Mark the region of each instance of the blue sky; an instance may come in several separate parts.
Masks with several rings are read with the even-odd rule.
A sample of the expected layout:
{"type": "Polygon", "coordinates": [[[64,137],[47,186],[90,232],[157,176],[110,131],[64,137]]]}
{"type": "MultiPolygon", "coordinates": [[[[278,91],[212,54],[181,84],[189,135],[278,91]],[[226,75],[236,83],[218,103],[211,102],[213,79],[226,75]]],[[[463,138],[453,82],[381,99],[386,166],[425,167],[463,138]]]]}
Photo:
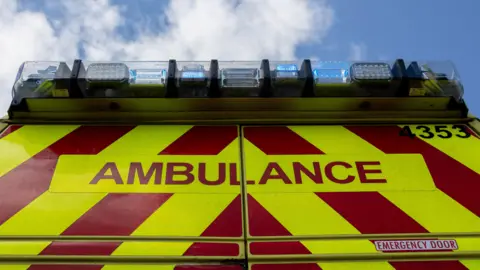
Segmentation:
{"type": "MultiPolygon", "coordinates": [[[[365,44],[368,58],[385,58],[394,59],[398,57],[406,59],[439,60],[449,60],[453,61],[464,83],[466,101],[472,111],[478,116],[480,112],[480,93],[475,82],[478,77],[478,71],[477,67],[480,57],[477,51],[480,47],[480,15],[480,0],[461,0],[456,2],[444,0],[405,0],[399,1],[365,0],[359,1],[335,0],[332,4],[336,12],[336,23],[332,28],[327,41],[340,45],[347,44],[352,41],[365,44]]],[[[341,51],[332,57],[341,57],[341,51]]]]}
{"type": "MultiPolygon", "coordinates": [[[[31,44],[33,39],[25,41],[20,51],[19,43],[12,43],[12,33],[0,33],[9,37],[10,43],[0,46],[2,59],[12,58],[13,74],[10,67],[0,68],[0,85],[9,84],[18,62],[26,60],[65,59],[72,59],[79,56],[96,60],[125,59],[125,58],[158,60],[162,58],[216,58],[225,59],[248,58],[253,60],[264,56],[282,58],[306,58],[311,57],[329,60],[342,60],[354,57],[374,60],[403,58],[407,60],[453,60],[464,83],[466,100],[472,112],[480,116],[480,92],[475,89],[476,67],[480,59],[476,52],[480,46],[480,35],[477,29],[480,24],[480,0],[461,0],[456,3],[445,0],[364,0],[360,1],[344,0],[311,0],[309,6],[300,5],[301,0],[189,0],[172,3],[166,0],[63,0],[0,0],[0,8],[15,2],[16,6],[10,8],[18,21],[5,20],[4,25],[11,27],[24,25],[25,20],[36,26],[32,35],[36,37],[45,32],[48,40],[56,41],[31,44]],[[107,15],[102,14],[102,10],[109,10],[107,15]],[[221,7],[213,2],[223,4],[225,11],[221,7]],[[210,28],[217,34],[208,33],[210,28]],[[75,33],[82,38],[74,38],[75,33]],[[256,24],[257,17],[262,21],[256,24]],[[18,47],[18,52],[11,52],[18,47]]],[[[17,39],[23,40],[27,38],[23,35],[17,39]]]]}

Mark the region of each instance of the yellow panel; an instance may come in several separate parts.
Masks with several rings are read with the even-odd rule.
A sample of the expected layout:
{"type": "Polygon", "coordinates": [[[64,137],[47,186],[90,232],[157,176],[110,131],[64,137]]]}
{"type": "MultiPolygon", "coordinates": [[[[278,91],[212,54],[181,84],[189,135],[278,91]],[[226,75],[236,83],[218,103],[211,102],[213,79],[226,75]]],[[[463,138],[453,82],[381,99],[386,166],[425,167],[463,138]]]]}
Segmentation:
{"type": "Polygon", "coordinates": [[[41,125],[27,125],[1,139],[0,140],[0,149],[2,150],[0,153],[0,178],[11,170],[40,152],[78,127],[79,126],[41,125]]]}
{"type": "Polygon", "coordinates": [[[254,180],[256,184],[248,186],[248,193],[310,192],[343,191],[375,191],[398,190],[431,190],[435,189],[434,183],[422,156],[418,154],[373,154],[369,153],[349,155],[341,154],[313,155],[270,155],[260,154],[258,149],[245,139],[244,150],[247,156],[245,163],[246,179],[250,181],[254,180]],[[316,179],[311,179],[304,171],[306,170],[315,175],[316,179]],[[368,170],[368,173],[362,173],[361,170],[368,170]],[[301,173],[300,167],[304,168],[301,173]],[[367,165],[365,162],[372,162],[367,165]]]}
{"type": "Polygon", "coordinates": [[[162,150],[176,140],[191,128],[193,126],[183,125],[141,125],[136,127],[111,145],[102,151],[101,154],[110,157],[118,155],[132,155],[136,156],[141,155],[157,155],[162,150]]]}
{"type": "Polygon", "coordinates": [[[0,270],[27,270],[30,266],[31,265],[19,264],[2,264],[4,265],[0,265],[0,270]]]}
{"type": "MultiPolygon", "coordinates": [[[[134,231],[132,235],[180,236],[199,236],[220,214],[232,201],[238,195],[234,194],[218,194],[214,195],[208,194],[174,194],[166,203],[155,212],[140,226],[134,231]]],[[[122,249],[126,242],[116,250],[122,249]]]]}
{"type": "Polygon", "coordinates": [[[88,155],[64,155],[60,157],[50,188],[50,192],[90,192],[143,193],[232,193],[238,194],[240,190],[240,171],[237,167],[239,162],[238,139],[233,142],[218,155],[210,156],[152,155],[142,155],[142,153],[131,155],[111,155],[106,152],[96,156],[88,155]],[[140,182],[140,177],[145,178],[144,182],[140,182]],[[132,166],[132,162],[139,163],[132,166]]]}
{"type": "Polygon", "coordinates": [[[458,251],[479,251],[480,249],[480,238],[462,237],[458,237],[457,239],[456,237],[457,244],[459,247],[458,251]]]}
{"type": "Polygon", "coordinates": [[[0,226],[0,235],[59,235],[86,212],[107,194],[101,193],[92,194],[82,193],[73,194],[57,193],[53,193],[45,192],[15,215],[0,226]]]}
{"type": "MultiPolygon", "coordinates": [[[[375,249],[373,244],[369,240],[361,239],[351,239],[345,240],[305,240],[301,242],[313,253],[316,254],[337,254],[358,253],[377,253],[376,249],[375,249]]],[[[338,232],[336,233],[330,233],[333,234],[339,234],[338,232]]],[[[360,234],[356,232],[352,234],[360,234]]],[[[323,232],[324,235],[328,232],[323,232]]]]}
{"type": "MultiPolygon", "coordinates": [[[[423,128],[416,129],[420,125],[409,125],[409,126],[413,133],[418,133],[417,138],[421,139],[441,151],[468,167],[474,171],[480,174],[480,160],[478,157],[478,153],[480,153],[480,139],[473,136],[466,138],[461,138],[455,135],[465,136],[465,132],[453,128],[453,125],[426,125],[434,135],[433,138],[424,138],[420,136],[423,132],[423,128]],[[445,130],[447,130],[454,135],[450,138],[444,138],[438,137],[448,135],[440,131],[441,132],[435,132],[435,126],[446,126],[445,130]]],[[[427,133],[423,136],[429,136],[427,133]]]]}
{"type": "Polygon", "coordinates": [[[289,126],[289,128],[322,151],[327,154],[345,154],[349,155],[354,154],[384,154],[381,151],[344,127],[342,126],[289,126]]]}
{"type": "Polygon", "coordinates": [[[466,266],[469,270],[480,270],[480,260],[461,260],[462,264],[466,266]]]}
{"type": "Polygon", "coordinates": [[[396,269],[387,262],[327,262],[325,263],[320,263],[321,268],[325,270],[342,270],[363,269],[370,269],[375,270],[392,269],[390,270],[396,269]]]}
{"type": "Polygon", "coordinates": [[[48,241],[0,241],[0,256],[11,255],[36,255],[47,246],[52,242],[48,241]]]}

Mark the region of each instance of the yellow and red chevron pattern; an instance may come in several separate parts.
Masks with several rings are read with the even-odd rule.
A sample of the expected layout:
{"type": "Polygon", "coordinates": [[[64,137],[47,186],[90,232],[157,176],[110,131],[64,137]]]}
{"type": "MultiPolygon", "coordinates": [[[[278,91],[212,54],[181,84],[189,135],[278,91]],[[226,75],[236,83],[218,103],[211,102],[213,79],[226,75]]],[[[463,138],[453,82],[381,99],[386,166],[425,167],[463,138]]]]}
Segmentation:
{"type": "MultiPolygon", "coordinates": [[[[449,139],[400,136],[402,126],[269,126],[265,127],[243,127],[244,164],[247,196],[249,260],[255,261],[255,257],[263,259],[269,255],[303,258],[315,257],[320,263],[282,264],[283,269],[480,269],[479,260],[449,260],[445,253],[476,252],[480,251],[480,237],[439,237],[434,235],[462,233],[476,235],[480,229],[480,198],[477,194],[480,189],[480,161],[476,156],[480,149],[480,140],[473,134],[453,136],[449,139]],[[394,239],[401,235],[406,239],[455,239],[458,247],[438,253],[431,253],[437,260],[423,261],[420,255],[411,260],[399,259],[396,255],[405,256],[405,253],[386,254],[376,249],[375,239],[394,239]],[[348,255],[352,259],[360,260],[372,254],[380,255],[375,262],[362,263],[338,262],[338,255],[348,255]],[[259,178],[262,186],[248,180],[259,178]],[[300,169],[293,167],[295,162],[302,165],[300,169]],[[259,173],[257,168],[270,168],[259,173]]],[[[265,264],[253,264],[252,269],[273,269],[279,265],[265,264]]],[[[456,128],[448,126],[452,134],[456,128]]]]}
{"type": "MultiPolygon", "coordinates": [[[[111,192],[96,191],[90,192],[68,192],[68,187],[72,180],[58,173],[58,169],[68,163],[68,158],[93,156],[106,161],[127,157],[132,161],[140,161],[140,157],[181,160],[187,163],[190,156],[196,156],[209,164],[209,159],[219,157],[239,164],[239,138],[238,127],[162,126],[10,126],[2,135],[0,143],[0,235],[11,237],[0,243],[0,254],[11,256],[52,256],[56,255],[71,256],[159,256],[168,257],[209,256],[233,259],[243,257],[243,236],[242,207],[239,181],[234,192],[221,193],[197,192],[178,193],[166,192],[134,192],[111,192]],[[67,192],[57,192],[52,187],[57,178],[60,187],[67,188],[67,192]],[[36,241],[16,240],[15,236],[41,239],[36,241]],[[150,241],[125,240],[126,235],[135,239],[146,238],[150,241]],[[98,237],[112,237],[108,240],[98,237]]],[[[18,269],[53,269],[48,265],[33,265],[25,268],[17,265],[18,269]]],[[[87,162],[80,162],[70,169],[89,170],[87,162]]],[[[118,269],[118,266],[109,265],[93,267],[87,269],[118,269]]],[[[71,269],[67,266],[61,269],[71,269]]]]}
{"type": "Polygon", "coordinates": [[[85,264],[51,264],[34,258],[51,258],[65,256],[73,258],[103,256],[122,258],[154,257],[166,261],[161,267],[145,264],[140,269],[239,269],[248,256],[248,267],[252,269],[456,269],[480,269],[480,262],[476,256],[480,249],[480,161],[476,156],[480,149],[480,139],[468,130],[452,126],[409,126],[421,136],[399,136],[403,126],[211,126],[157,125],[123,126],[24,125],[7,127],[0,137],[0,255],[26,260],[23,264],[0,264],[1,269],[130,269],[130,263],[124,265],[89,262],[85,264]],[[388,252],[378,250],[378,241],[395,239],[440,240],[455,241],[455,245],[433,252],[388,252]],[[206,257],[219,262],[229,260],[238,265],[198,265],[187,258],[196,258],[201,264],[206,257]],[[437,135],[446,130],[453,136],[446,138],[437,135]],[[310,262],[298,262],[300,257],[310,262]]]}

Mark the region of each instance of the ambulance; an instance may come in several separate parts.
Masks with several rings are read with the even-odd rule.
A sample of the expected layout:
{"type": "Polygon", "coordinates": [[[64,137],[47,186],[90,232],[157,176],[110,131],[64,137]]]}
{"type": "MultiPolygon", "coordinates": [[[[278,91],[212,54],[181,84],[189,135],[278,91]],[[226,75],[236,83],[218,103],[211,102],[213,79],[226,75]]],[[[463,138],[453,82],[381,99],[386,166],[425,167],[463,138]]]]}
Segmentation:
{"type": "Polygon", "coordinates": [[[307,59],[296,61],[179,61],[172,59],[164,61],[99,62],[80,60],[72,62],[26,62],[20,66],[12,91],[12,101],[6,117],[1,120],[0,137],[0,269],[61,270],[168,270],[296,270],[393,269],[402,270],[433,269],[480,269],[480,121],[468,112],[462,82],[453,64],[448,61],[315,61],[307,59]]]}

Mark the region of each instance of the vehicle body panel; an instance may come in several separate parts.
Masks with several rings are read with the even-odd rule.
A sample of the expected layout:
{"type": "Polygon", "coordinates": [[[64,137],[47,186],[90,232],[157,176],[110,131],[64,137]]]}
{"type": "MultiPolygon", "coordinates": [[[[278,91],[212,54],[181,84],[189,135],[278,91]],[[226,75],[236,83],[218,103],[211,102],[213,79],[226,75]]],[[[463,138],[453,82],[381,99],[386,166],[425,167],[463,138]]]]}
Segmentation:
{"type": "MultiPolygon", "coordinates": [[[[480,249],[480,198],[477,191],[480,187],[480,160],[476,157],[480,146],[478,136],[465,126],[447,125],[422,125],[408,126],[414,135],[403,134],[406,126],[372,125],[344,126],[337,125],[306,126],[247,126],[242,129],[243,139],[244,171],[246,180],[247,234],[250,262],[281,259],[318,261],[318,265],[312,264],[297,266],[293,269],[348,269],[349,261],[374,260],[377,269],[404,269],[401,264],[391,263],[391,259],[406,261],[417,260],[431,256],[429,260],[477,253],[480,249]],[[427,249],[418,246],[419,240],[429,244],[427,249]],[[331,264],[331,260],[344,261],[331,264]]],[[[452,262],[436,262],[435,269],[464,269],[478,265],[469,260],[452,260],[452,262]]],[[[270,268],[266,265],[252,266],[252,269],[284,269],[274,265],[270,268]]],[[[412,269],[424,269],[412,264],[412,269]]]]}
{"type": "Polygon", "coordinates": [[[479,135],[464,125],[362,125],[234,126],[154,125],[28,125],[9,125],[0,135],[0,255],[26,263],[16,263],[14,269],[103,269],[127,269],[141,261],[145,270],[160,262],[165,269],[188,269],[186,265],[199,265],[205,269],[322,269],[480,269],[480,196],[480,161],[477,157],[480,147],[479,135]],[[70,267],[85,259],[110,258],[100,262],[91,261],[70,267]],[[44,265],[60,257],[64,258],[54,268],[44,265]]]}
{"type": "Polygon", "coordinates": [[[219,260],[233,260],[244,257],[241,189],[239,173],[226,167],[228,175],[217,176],[213,167],[203,166],[203,172],[199,171],[200,163],[208,164],[219,160],[228,165],[237,166],[240,156],[238,126],[207,127],[203,126],[117,126],[31,125],[13,126],[7,128],[2,134],[0,145],[2,152],[0,159],[0,238],[4,239],[0,246],[0,254],[11,256],[61,255],[82,256],[159,256],[167,260],[177,259],[181,261],[183,257],[213,257],[219,260]],[[214,185],[190,185],[189,181],[200,179],[207,184],[223,181],[227,178],[237,182],[230,186],[214,185]],[[77,183],[80,178],[85,180],[83,190],[77,183]],[[117,189],[116,185],[127,187],[117,189]],[[98,188],[88,188],[98,184],[98,188]]]}

